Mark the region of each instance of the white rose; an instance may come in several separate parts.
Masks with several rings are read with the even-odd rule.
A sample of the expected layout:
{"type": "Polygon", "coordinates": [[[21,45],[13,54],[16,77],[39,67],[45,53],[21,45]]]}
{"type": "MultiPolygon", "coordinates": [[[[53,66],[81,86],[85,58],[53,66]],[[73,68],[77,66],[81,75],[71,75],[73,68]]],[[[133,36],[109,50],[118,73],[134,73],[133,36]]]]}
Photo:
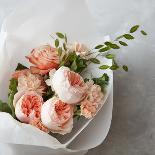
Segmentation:
{"type": "Polygon", "coordinates": [[[67,67],[61,66],[47,82],[47,84],[51,86],[54,90],[58,96],[60,100],[61,100],[66,103],[70,104],[74,104],[79,102],[85,97],[87,88],[86,84],[85,84],[83,79],[79,74],[72,71],[67,67]]]}

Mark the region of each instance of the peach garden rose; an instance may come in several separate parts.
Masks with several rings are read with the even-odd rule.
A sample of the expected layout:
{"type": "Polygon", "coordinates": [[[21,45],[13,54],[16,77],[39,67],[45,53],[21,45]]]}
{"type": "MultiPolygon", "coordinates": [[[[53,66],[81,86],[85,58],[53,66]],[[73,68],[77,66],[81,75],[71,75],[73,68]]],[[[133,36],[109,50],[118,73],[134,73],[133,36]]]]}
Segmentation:
{"type": "Polygon", "coordinates": [[[43,75],[49,72],[51,69],[58,68],[59,64],[59,57],[56,49],[52,47],[49,45],[45,45],[41,46],[32,50],[30,55],[26,56],[26,58],[35,66],[31,66],[30,69],[32,73],[35,73],[43,75]]]}
{"type": "MultiPolygon", "coordinates": [[[[62,66],[56,71],[55,72],[50,79],[47,80],[47,85],[51,86],[54,90],[58,96],[60,100],[61,100],[66,103],[70,104],[74,104],[80,102],[85,97],[86,93],[87,87],[83,79],[79,74],[72,71],[67,67],[62,66]]],[[[53,73],[53,70],[52,71],[53,73]]]]}
{"type": "Polygon", "coordinates": [[[15,108],[15,112],[16,116],[20,121],[25,123],[29,123],[34,120],[37,121],[35,120],[40,120],[41,106],[42,108],[43,101],[42,97],[35,92],[33,91],[19,91],[21,92],[17,92],[14,97],[13,104],[15,108]]]}
{"type": "Polygon", "coordinates": [[[41,118],[42,122],[50,131],[54,133],[58,133],[63,135],[67,133],[70,133],[72,129],[73,125],[73,106],[69,104],[62,102],[59,98],[55,97],[53,97],[45,102],[42,107],[41,114],[41,118]]]}

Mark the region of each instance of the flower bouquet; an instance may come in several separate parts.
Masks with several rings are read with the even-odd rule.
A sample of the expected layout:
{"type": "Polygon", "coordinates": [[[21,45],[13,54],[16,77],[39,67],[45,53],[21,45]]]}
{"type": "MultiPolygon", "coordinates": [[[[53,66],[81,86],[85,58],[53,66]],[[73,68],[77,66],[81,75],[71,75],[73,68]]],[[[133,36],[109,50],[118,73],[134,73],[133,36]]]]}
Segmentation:
{"type": "MultiPolygon", "coordinates": [[[[122,41],[122,37],[128,40],[134,39],[132,34],[139,29],[139,25],[135,25],[130,29],[129,33],[125,33],[113,40],[106,41],[94,47],[89,47],[82,43],[72,43],[68,40],[67,35],[59,32],[52,36],[53,41],[53,45],[47,44],[33,49],[25,58],[30,62],[31,66],[29,67],[19,63],[12,75],[9,86],[8,101],[7,103],[0,101],[0,111],[10,113],[14,119],[23,123],[29,124],[47,133],[57,133],[63,135],[71,132],[75,122],[79,121],[82,119],[92,119],[104,104],[108,95],[107,88],[109,84],[109,76],[104,71],[108,69],[113,70],[118,70],[121,66],[116,61],[115,56],[111,50],[119,49],[122,46],[127,46],[126,42],[122,41]],[[94,77],[88,68],[91,63],[96,64],[99,69],[103,71],[103,74],[99,77],[94,77]],[[110,59],[112,61],[111,65],[104,64],[104,62],[100,63],[102,58],[110,59]]],[[[124,64],[121,68],[125,71],[128,71],[128,67],[124,64]]],[[[147,34],[142,29],[141,33],[145,35],[147,34]]]]}

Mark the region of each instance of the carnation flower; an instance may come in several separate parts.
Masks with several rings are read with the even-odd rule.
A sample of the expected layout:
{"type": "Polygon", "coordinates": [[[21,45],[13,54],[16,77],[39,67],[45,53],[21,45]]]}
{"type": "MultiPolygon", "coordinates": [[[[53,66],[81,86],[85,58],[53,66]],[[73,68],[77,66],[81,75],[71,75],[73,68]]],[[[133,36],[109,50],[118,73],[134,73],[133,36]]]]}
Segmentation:
{"type": "Polygon", "coordinates": [[[30,69],[32,73],[42,74],[43,75],[49,72],[51,69],[58,68],[59,64],[59,58],[57,50],[49,45],[45,45],[40,47],[39,47],[32,50],[30,55],[25,57],[31,62],[31,63],[35,65],[36,66],[31,66],[30,69]]]}
{"type": "Polygon", "coordinates": [[[85,117],[90,119],[91,118],[97,113],[99,105],[101,104],[101,101],[103,97],[103,92],[102,94],[101,87],[98,85],[94,84],[94,82],[92,81],[90,81],[86,83],[88,87],[88,90],[86,98],[81,102],[81,115],[85,116],[85,117]]]}
{"type": "Polygon", "coordinates": [[[66,103],[70,104],[74,104],[79,102],[85,97],[87,88],[86,84],[85,84],[83,79],[79,74],[72,71],[67,67],[62,66],[57,70],[47,82],[48,85],[52,87],[58,96],[60,100],[66,103]]]}
{"type": "Polygon", "coordinates": [[[73,125],[73,106],[69,104],[62,102],[59,98],[55,97],[54,97],[50,99],[43,104],[41,112],[41,118],[42,122],[51,132],[56,133],[63,134],[70,133],[72,129],[73,125]]]}
{"type": "Polygon", "coordinates": [[[19,76],[18,81],[18,85],[17,90],[20,91],[35,91],[39,94],[41,95],[43,94],[45,89],[45,85],[42,77],[38,75],[29,73],[27,73],[27,74],[19,76]]]}
{"type": "Polygon", "coordinates": [[[40,113],[41,113],[41,109],[43,102],[43,101],[42,97],[35,92],[33,91],[21,91],[17,93],[16,93],[14,97],[13,104],[15,108],[15,114],[18,119],[19,120],[24,123],[29,123],[33,121],[34,120],[36,121],[37,120],[39,121],[41,116],[40,113]]]}

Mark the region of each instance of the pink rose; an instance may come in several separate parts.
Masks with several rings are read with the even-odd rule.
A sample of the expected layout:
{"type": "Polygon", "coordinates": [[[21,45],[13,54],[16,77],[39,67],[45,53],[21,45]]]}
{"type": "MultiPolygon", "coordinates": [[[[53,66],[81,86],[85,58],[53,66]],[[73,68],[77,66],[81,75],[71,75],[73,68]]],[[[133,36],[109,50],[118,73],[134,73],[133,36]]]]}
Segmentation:
{"type": "Polygon", "coordinates": [[[35,91],[39,94],[42,95],[44,92],[45,88],[45,84],[42,77],[40,75],[32,74],[28,72],[27,73],[27,74],[20,75],[18,78],[18,85],[17,90],[20,91],[35,91]]]}
{"type": "Polygon", "coordinates": [[[17,93],[16,93],[14,97],[13,104],[15,108],[15,114],[18,119],[22,122],[25,123],[29,123],[34,120],[37,121],[39,121],[41,116],[41,109],[43,102],[43,101],[42,97],[35,92],[33,91],[21,91],[17,93]]]}
{"type": "Polygon", "coordinates": [[[50,131],[54,133],[58,133],[63,135],[67,133],[70,133],[72,129],[73,125],[73,106],[69,104],[63,102],[56,97],[54,97],[50,99],[43,104],[41,112],[41,118],[42,122],[50,131]]]}
{"type": "Polygon", "coordinates": [[[82,115],[87,118],[89,119],[93,117],[97,112],[100,105],[103,97],[103,92],[102,94],[101,87],[99,85],[93,84],[94,82],[92,81],[90,81],[86,83],[88,87],[88,90],[86,98],[81,102],[81,115],[82,115]]]}
{"type": "Polygon", "coordinates": [[[67,67],[63,67],[65,66],[61,67],[56,71],[55,70],[54,76],[52,73],[52,77],[46,81],[47,85],[51,86],[54,90],[58,96],[60,100],[66,103],[71,104],[77,103],[79,102],[85,97],[87,88],[86,84],[85,84],[83,79],[79,74],[72,71],[67,67]]]}
{"type": "Polygon", "coordinates": [[[35,65],[36,66],[31,66],[30,69],[32,73],[36,73],[44,75],[44,74],[48,73],[51,69],[58,68],[59,64],[59,58],[57,50],[49,45],[45,45],[43,46],[42,46],[38,48],[36,48],[32,50],[30,55],[25,57],[31,62],[31,63],[35,65]]]}

